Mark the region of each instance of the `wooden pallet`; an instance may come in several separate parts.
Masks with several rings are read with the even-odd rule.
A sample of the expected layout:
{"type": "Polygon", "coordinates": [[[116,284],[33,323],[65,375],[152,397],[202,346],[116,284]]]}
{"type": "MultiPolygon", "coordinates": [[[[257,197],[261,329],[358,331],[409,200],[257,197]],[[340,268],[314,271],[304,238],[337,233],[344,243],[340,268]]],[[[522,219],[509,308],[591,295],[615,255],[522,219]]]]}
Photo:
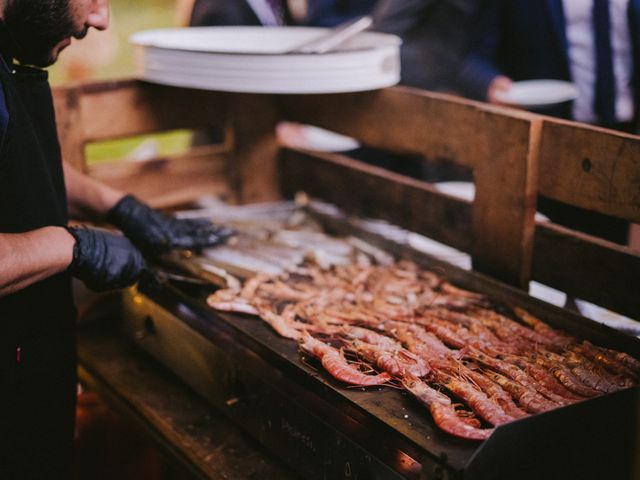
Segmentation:
{"type": "Polygon", "coordinates": [[[74,85],[56,89],[55,95],[60,139],[65,160],[116,187],[133,192],[160,207],[188,201],[208,192],[218,194],[240,203],[275,200],[300,190],[337,204],[349,212],[385,219],[471,254],[474,269],[524,289],[533,279],[640,320],[640,253],[551,223],[535,223],[537,194],[640,224],[640,137],[417,90],[399,87],[373,92],[330,95],[257,95],[208,92],[154,85],[132,80],[112,82],[74,85]],[[472,170],[476,191],[472,204],[438,192],[431,184],[395,174],[341,155],[279,148],[274,129],[280,120],[300,121],[357,138],[362,144],[394,152],[417,154],[428,160],[445,159],[472,170]],[[179,156],[134,163],[118,163],[88,167],[84,149],[89,143],[184,128],[225,129],[225,144],[199,147],[179,156]]]}

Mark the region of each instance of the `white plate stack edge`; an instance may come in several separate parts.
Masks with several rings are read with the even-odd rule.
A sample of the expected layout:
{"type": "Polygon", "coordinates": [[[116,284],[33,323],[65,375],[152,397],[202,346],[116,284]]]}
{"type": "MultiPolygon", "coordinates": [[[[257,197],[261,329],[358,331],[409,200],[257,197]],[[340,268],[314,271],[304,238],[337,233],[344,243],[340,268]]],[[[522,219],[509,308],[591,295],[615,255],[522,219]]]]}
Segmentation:
{"type": "Polygon", "coordinates": [[[136,47],[137,74],[139,78],[155,83],[200,89],[233,92],[289,94],[306,94],[352,92],[380,89],[397,84],[400,78],[400,39],[396,36],[374,32],[364,32],[351,39],[335,51],[324,54],[292,54],[282,53],[293,47],[327,33],[329,29],[302,27],[199,27],[191,28],[151,30],[134,34],[130,40],[136,47]]]}

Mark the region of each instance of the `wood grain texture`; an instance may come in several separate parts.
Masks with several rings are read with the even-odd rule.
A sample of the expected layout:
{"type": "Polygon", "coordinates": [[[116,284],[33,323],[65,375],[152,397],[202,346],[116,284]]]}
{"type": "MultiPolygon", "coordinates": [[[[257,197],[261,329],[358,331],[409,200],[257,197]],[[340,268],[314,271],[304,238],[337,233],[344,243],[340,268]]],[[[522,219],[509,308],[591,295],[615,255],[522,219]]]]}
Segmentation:
{"type": "Polygon", "coordinates": [[[622,218],[640,224],[640,137],[569,122],[545,120],[542,128],[540,152],[540,173],[539,190],[542,195],[579,207],[622,218]]]}
{"type": "Polygon", "coordinates": [[[525,289],[530,279],[533,242],[537,175],[537,149],[540,124],[538,119],[524,120],[488,113],[482,123],[489,129],[474,139],[477,148],[474,172],[476,191],[473,212],[473,230],[475,241],[472,257],[474,269],[525,289]]]}
{"type": "Polygon", "coordinates": [[[81,113],[85,122],[76,128],[82,128],[85,142],[98,141],[177,129],[205,127],[224,127],[227,116],[228,94],[170,87],[135,81],[124,81],[93,84],[78,88],[81,113]]]}
{"type": "Polygon", "coordinates": [[[231,153],[228,170],[236,196],[241,203],[252,203],[278,200],[281,196],[278,188],[277,177],[277,156],[279,148],[276,136],[276,127],[278,120],[278,114],[275,103],[275,97],[266,95],[239,94],[234,95],[229,107],[229,128],[227,136],[231,153]]]}
{"type": "Polygon", "coordinates": [[[538,224],[535,236],[532,275],[535,280],[563,291],[572,297],[584,299],[636,319],[640,319],[640,254],[624,247],[551,224],[538,224]]]}
{"type": "Polygon", "coordinates": [[[88,143],[184,128],[223,127],[228,119],[227,96],[221,93],[174,88],[150,84],[134,80],[124,80],[72,85],[54,89],[54,99],[57,113],[58,131],[64,160],[95,177],[121,190],[135,193],[155,206],[164,207],[172,204],[188,202],[202,195],[221,195],[231,199],[229,184],[225,180],[228,161],[218,147],[194,149],[184,155],[139,163],[108,163],[90,168],[86,164],[85,147],[88,143]]]}
{"type": "Polygon", "coordinates": [[[338,205],[347,212],[362,216],[383,219],[466,252],[472,251],[471,219],[471,204],[439,192],[429,184],[396,174],[337,154],[313,152],[283,148],[280,160],[280,176],[283,193],[289,197],[301,190],[312,196],[338,205]]]}
{"type": "Polygon", "coordinates": [[[285,95],[279,96],[215,93],[153,85],[131,80],[61,87],[54,91],[62,151],[66,160],[115,186],[135,192],[159,206],[190,200],[203,193],[223,193],[233,201],[245,203],[275,200],[301,189],[360,215],[383,218],[472,254],[474,269],[524,288],[531,276],[589,300],[628,312],[633,302],[628,289],[635,277],[629,268],[636,268],[635,257],[594,239],[546,226],[534,229],[535,200],[538,193],[574,205],[640,223],[640,137],[628,135],[481,104],[449,96],[400,87],[373,92],[327,95],[285,95]],[[473,205],[440,194],[426,184],[336,155],[287,150],[279,161],[274,126],[282,119],[304,122],[355,137],[365,145],[399,153],[415,153],[432,160],[444,159],[472,169],[477,193],[473,205]],[[228,156],[191,154],[179,161],[160,159],[140,165],[111,165],[86,169],[83,146],[88,142],[174,129],[204,126],[226,127],[228,156]],[[619,287],[615,293],[605,293],[598,282],[602,278],[619,287]],[[596,275],[586,263],[603,268],[596,275]]]}
{"type": "Polygon", "coordinates": [[[478,159],[475,140],[489,134],[502,135],[485,122],[487,117],[502,116],[527,121],[535,116],[527,113],[466,100],[455,96],[430,92],[404,87],[396,87],[371,92],[325,95],[285,95],[278,97],[278,104],[283,119],[316,125],[357,139],[368,146],[400,153],[419,154],[428,159],[446,159],[461,165],[473,167],[478,159]]]}
{"type": "Polygon", "coordinates": [[[139,162],[125,161],[112,162],[89,167],[88,174],[120,190],[133,193],[156,208],[191,202],[203,195],[215,195],[230,198],[231,190],[226,174],[227,152],[222,146],[204,146],[194,148],[185,154],[139,162]]]}
{"type": "Polygon", "coordinates": [[[284,96],[278,99],[284,119],[308,123],[354,137],[366,145],[395,152],[419,154],[428,159],[445,159],[473,169],[476,187],[476,198],[473,208],[472,254],[475,268],[514,284],[525,286],[529,278],[535,199],[537,145],[540,117],[528,113],[494,107],[449,96],[398,87],[375,92],[320,96],[284,96]]]}

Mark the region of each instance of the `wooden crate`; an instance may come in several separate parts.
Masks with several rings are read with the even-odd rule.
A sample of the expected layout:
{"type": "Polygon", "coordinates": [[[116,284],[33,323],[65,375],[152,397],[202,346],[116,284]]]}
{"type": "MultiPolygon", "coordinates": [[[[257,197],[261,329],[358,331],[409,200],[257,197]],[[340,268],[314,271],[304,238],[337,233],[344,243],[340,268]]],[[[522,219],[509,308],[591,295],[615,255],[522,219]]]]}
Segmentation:
{"type": "Polygon", "coordinates": [[[164,206],[191,200],[205,193],[223,194],[233,202],[245,203],[275,200],[302,190],[338,205],[349,212],[385,219],[471,254],[475,270],[523,288],[533,279],[640,319],[640,255],[628,249],[551,224],[536,224],[534,216],[538,194],[640,223],[640,163],[635,160],[640,138],[423,91],[399,87],[374,92],[328,95],[253,95],[198,91],[125,81],[68,86],[55,91],[59,131],[64,158],[89,173],[117,187],[133,192],[155,205],[164,206]],[[460,200],[437,191],[433,185],[365,164],[342,155],[278,148],[274,129],[279,120],[300,121],[352,136],[365,145],[399,153],[418,154],[428,159],[445,159],[472,169],[476,192],[474,202],[460,200]],[[171,130],[181,128],[223,128],[227,134],[224,145],[197,147],[183,155],[137,163],[117,163],[90,167],[86,165],[85,146],[92,142],[171,130]]]}
{"type": "MultiPolygon", "coordinates": [[[[618,217],[634,223],[640,223],[640,137],[559,120],[543,119],[538,156],[539,173],[538,190],[540,194],[571,205],[618,217]]],[[[551,224],[537,224],[535,234],[531,273],[532,278],[562,290],[573,296],[585,299],[640,320],[640,254],[622,246],[551,224]]]]}

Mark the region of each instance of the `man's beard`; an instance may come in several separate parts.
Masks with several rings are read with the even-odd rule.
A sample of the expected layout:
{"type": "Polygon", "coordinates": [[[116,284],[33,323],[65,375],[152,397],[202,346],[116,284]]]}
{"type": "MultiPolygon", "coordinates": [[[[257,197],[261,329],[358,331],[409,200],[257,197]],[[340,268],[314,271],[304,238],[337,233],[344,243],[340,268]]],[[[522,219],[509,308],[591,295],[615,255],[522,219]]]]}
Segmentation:
{"type": "Polygon", "coordinates": [[[56,60],[59,52],[53,50],[61,41],[72,36],[80,37],[86,35],[86,30],[77,33],[70,9],[69,0],[9,0],[4,11],[4,23],[9,30],[15,43],[14,57],[22,64],[44,67],[53,64],[56,60]]]}

